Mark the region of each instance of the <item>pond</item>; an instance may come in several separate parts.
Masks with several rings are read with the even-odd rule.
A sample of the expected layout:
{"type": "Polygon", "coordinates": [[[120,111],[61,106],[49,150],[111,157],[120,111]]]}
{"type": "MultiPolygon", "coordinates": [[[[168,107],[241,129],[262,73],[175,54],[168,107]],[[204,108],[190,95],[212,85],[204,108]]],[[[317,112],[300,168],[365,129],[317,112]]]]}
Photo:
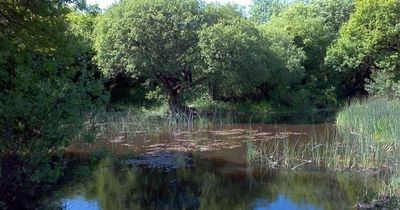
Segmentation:
{"type": "Polygon", "coordinates": [[[134,136],[126,132],[106,132],[98,137],[94,144],[77,143],[69,148],[69,155],[74,156],[86,156],[95,151],[110,151],[105,155],[99,155],[96,162],[83,169],[78,160],[75,171],[84,170],[84,176],[78,173],[71,173],[73,177],[68,181],[51,197],[43,200],[47,201],[56,199],[56,205],[70,210],[87,209],[111,210],[128,209],[250,209],[258,210],[265,209],[354,209],[355,204],[370,198],[375,192],[376,187],[380,180],[370,175],[345,171],[335,172],[324,168],[305,165],[292,170],[288,168],[271,167],[257,161],[249,161],[249,145],[274,145],[270,142],[286,141],[288,146],[309,143],[311,136],[318,136],[321,144],[332,139],[323,139],[329,133],[336,132],[333,123],[304,124],[272,123],[214,123],[216,122],[190,129],[177,128],[166,132],[161,129],[157,132],[136,132],[134,136]]]}

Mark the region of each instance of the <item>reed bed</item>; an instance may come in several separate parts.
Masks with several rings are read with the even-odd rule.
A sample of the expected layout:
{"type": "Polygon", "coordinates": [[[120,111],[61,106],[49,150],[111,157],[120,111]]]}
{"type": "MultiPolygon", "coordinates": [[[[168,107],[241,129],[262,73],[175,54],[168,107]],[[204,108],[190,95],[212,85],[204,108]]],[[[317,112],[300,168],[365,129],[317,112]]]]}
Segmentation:
{"type": "Polygon", "coordinates": [[[287,138],[270,141],[266,141],[258,144],[251,141],[247,142],[247,158],[250,163],[258,163],[273,168],[283,168],[295,170],[307,167],[318,167],[327,169],[331,171],[347,171],[364,173],[375,176],[382,180],[381,189],[377,190],[383,195],[393,197],[400,197],[400,148],[398,143],[393,141],[385,142],[376,141],[372,136],[366,136],[355,133],[344,132],[340,129],[333,129],[335,130],[325,132],[324,136],[318,136],[315,134],[310,134],[310,140],[307,142],[302,142],[287,138]]]}
{"type": "Polygon", "coordinates": [[[100,129],[101,133],[110,131],[105,130],[110,128],[114,131],[122,132],[139,133],[144,133],[149,134],[156,133],[173,131],[178,130],[193,130],[200,129],[208,122],[204,118],[199,115],[192,113],[187,114],[185,113],[162,113],[144,112],[133,110],[129,110],[122,112],[101,112],[96,114],[94,121],[96,122],[96,126],[100,129]]]}
{"type": "Polygon", "coordinates": [[[346,129],[350,132],[358,133],[362,135],[372,135],[373,138],[378,141],[389,141],[396,142],[400,141],[400,99],[394,99],[372,98],[370,99],[353,101],[350,105],[344,108],[337,116],[337,123],[342,129],[346,129]]]}
{"type": "Polygon", "coordinates": [[[85,126],[82,132],[78,136],[77,140],[86,140],[89,138],[93,141],[98,137],[103,137],[112,138],[123,135],[126,139],[132,137],[139,135],[153,135],[171,133],[182,131],[196,132],[203,130],[212,125],[226,126],[235,123],[237,120],[234,114],[218,112],[209,114],[200,114],[195,112],[187,113],[177,113],[161,111],[155,111],[139,109],[127,109],[123,111],[106,111],[104,110],[87,113],[85,126]]]}

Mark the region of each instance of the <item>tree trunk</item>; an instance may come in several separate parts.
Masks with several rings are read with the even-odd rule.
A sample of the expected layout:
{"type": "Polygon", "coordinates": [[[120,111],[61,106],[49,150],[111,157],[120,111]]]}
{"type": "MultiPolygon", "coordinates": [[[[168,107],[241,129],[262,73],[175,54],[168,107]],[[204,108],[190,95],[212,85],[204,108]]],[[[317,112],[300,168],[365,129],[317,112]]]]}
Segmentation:
{"type": "Polygon", "coordinates": [[[178,93],[178,91],[174,90],[170,91],[168,91],[168,102],[171,112],[177,113],[175,112],[181,112],[182,110],[182,105],[179,100],[178,93]]]}
{"type": "Polygon", "coordinates": [[[179,95],[182,91],[183,87],[182,85],[182,81],[173,81],[175,80],[168,77],[157,74],[156,77],[161,83],[165,89],[168,94],[168,104],[171,112],[175,113],[180,112],[185,112],[186,108],[182,105],[179,99],[179,95]]]}

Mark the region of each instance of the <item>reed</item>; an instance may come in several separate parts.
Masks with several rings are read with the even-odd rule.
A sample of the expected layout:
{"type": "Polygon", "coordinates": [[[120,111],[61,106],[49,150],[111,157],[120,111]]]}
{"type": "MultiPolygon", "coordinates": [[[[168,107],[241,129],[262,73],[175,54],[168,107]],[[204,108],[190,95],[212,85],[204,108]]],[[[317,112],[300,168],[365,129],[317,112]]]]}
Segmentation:
{"type": "Polygon", "coordinates": [[[81,141],[86,133],[94,133],[94,139],[101,137],[112,139],[119,136],[124,136],[124,138],[132,138],[138,135],[157,135],[163,133],[173,133],[181,130],[194,132],[206,129],[208,126],[215,125],[225,126],[234,123],[236,120],[232,114],[226,113],[215,113],[202,115],[194,112],[190,113],[178,113],[161,111],[137,109],[127,109],[123,111],[97,111],[87,114],[87,118],[84,131],[77,139],[81,141]]]}
{"type": "Polygon", "coordinates": [[[330,132],[325,132],[325,136],[318,136],[314,133],[309,135],[310,139],[308,142],[293,141],[287,138],[270,141],[265,141],[261,143],[247,142],[247,158],[250,163],[257,163],[274,168],[283,168],[295,170],[306,167],[322,167],[332,171],[348,171],[366,173],[376,176],[382,180],[382,185],[379,191],[382,195],[391,195],[389,197],[400,196],[400,151],[399,144],[393,141],[387,142],[376,141],[372,136],[366,136],[355,133],[344,132],[340,128],[330,132]]]}
{"type": "Polygon", "coordinates": [[[349,132],[358,133],[362,135],[372,135],[373,138],[378,141],[400,141],[400,100],[396,99],[370,98],[372,99],[358,100],[354,101],[337,114],[337,124],[343,129],[347,129],[349,132]]]}

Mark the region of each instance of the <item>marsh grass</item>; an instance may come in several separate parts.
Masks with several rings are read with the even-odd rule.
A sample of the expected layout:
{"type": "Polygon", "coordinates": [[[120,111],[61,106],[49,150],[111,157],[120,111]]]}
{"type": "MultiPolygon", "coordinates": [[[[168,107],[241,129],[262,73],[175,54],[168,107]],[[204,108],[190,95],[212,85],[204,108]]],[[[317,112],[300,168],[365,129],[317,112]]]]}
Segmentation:
{"type": "MultiPolygon", "coordinates": [[[[397,142],[381,142],[377,141],[371,136],[365,136],[355,133],[342,132],[339,128],[325,132],[322,136],[316,135],[316,132],[310,134],[310,140],[307,142],[286,138],[269,141],[265,141],[259,144],[249,141],[247,143],[247,158],[249,162],[262,164],[274,168],[283,168],[296,170],[307,167],[313,167],[324,168],[333,171],[347,171],[364,173],[375,176],[381,180],[382,184],[378,190],[381,195],[392,197],[396,197],[400,196],[400,149],[397,142]]],[[[325,129],[332,129],[328,127],[325,129]]]]}
{"type": "Polygon", "coordinates": [[[343,170],[347,169],[362,170],[374,170],[384,168],[391,169],[400,164],[399,144],[392,142],[388,143],[376,142],[373,138],[351,133],[347,134],[336,132],[326,132],[326,137],[317,136],[311,133],[309,142],[302,142],[286,138],[263,142],[257,145],[249,141],[247,144],[248,150],[247,157],[249,161],[259,161],[267,163],[273,163],[272,165],[278,167],[292,168],[298,166],[298,164],[317,166],[323,166],[335,170],[343,170]]]}
{"type": "Polygon", "coordinates": [[[346,129],[352,132],[361,134],[371,136],[378,141],[387,141],[396,142],[400,141],[400,100],[396,99],[370,98],[372,99],[358,100],[354,101],[337,114],[337,123],[342,129],[346,129]]]}
{"type": "Polygon", "coordinates": [[[155,134],[163,132],[170,132],[181,129],[190,130],[200,129],[206,123],[201,116],[193,114],[167,113],[142,112],[136,110],[129,110],[122,112],[100,112],[95,114],[93,120],[96,125],[98,135],[110,133],[125,133],[134,135],[139,134],[155,134]]]}
{"type": "Polygon", "coordinates": [[[220,113],[218,112],[207,115],[202,115],[195,113],[178,113],[166,112],[162,110],[127,109],[123,111],[95,111],[97,112],[88,113],[84,131],[78,136],[77,141],[84,140],[87,142],[92,142],[101,137],[106,137],[109,139],[114,139],[122,136],[126,139],[140,135],[152,135],[165,134],[183,131],[195,132],[207,129],[208,126],[214,125],[225,126],[230,125],[236,122],[236,117],[228,113],[220,113]],[[91,137],[90,141],[86,140],[91,137]]]}

